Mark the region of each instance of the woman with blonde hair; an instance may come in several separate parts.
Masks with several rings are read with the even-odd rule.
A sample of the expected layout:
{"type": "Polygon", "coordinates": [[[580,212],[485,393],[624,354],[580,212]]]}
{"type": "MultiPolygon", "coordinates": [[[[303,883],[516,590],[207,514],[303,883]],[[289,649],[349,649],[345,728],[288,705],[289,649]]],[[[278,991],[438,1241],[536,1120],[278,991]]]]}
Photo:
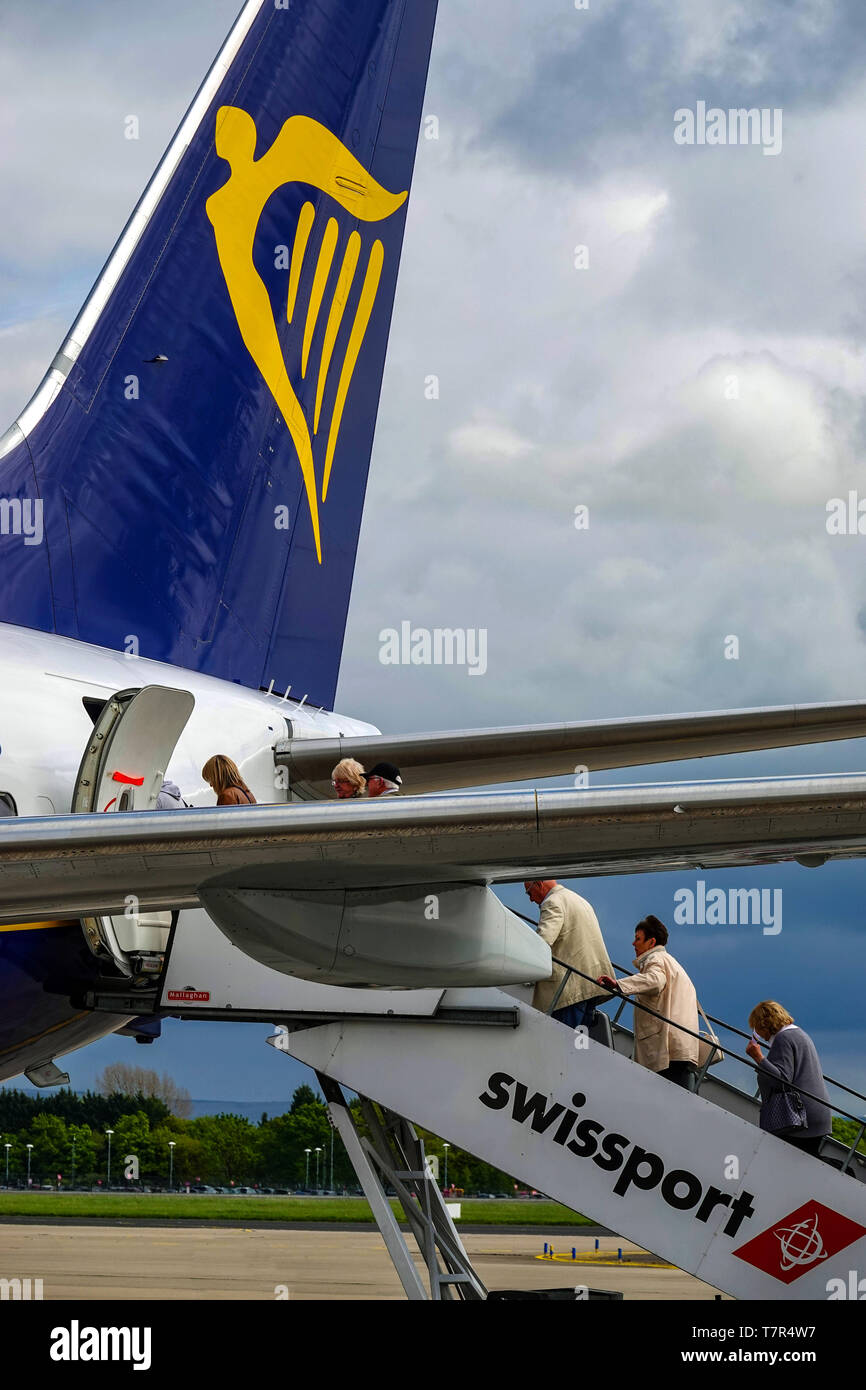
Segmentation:
{"type": "Polygon", "coordinates": [[[350,799],[363,796],[366,788],[364,769],[362,763],[350,758],[346,758],[337,764],[332,773],[332,784],[337,795],[338,799],[350,799]]]}
{"type": "Polygon", "coordinates": [[[226,755],[218,754],[210,758],[203,767],[201,775],[217,794],[217,806],[256,804],[256,799],[245,782],[235,762],[226,755]]]}
{"type": "Polygon", "coordinates": [[[818,1156],[824,1136],[831,1132],[831,1114],[828,1095],[817,1051],[811,1038],[796,1024],[788,1011],[775,1001],[760,1002],[750,1013],[748,1022],[753,1031],[753,1039],[746,1048],[747,1054],[756,1062],[761,1098],[760,1127],[798,1148],[818,1156]],[[770,1043],[766,1058],[761,1049],[758,1038],[770,1043]],[[810,1094],[801,1094],[798,1086],[810,1094]]]}

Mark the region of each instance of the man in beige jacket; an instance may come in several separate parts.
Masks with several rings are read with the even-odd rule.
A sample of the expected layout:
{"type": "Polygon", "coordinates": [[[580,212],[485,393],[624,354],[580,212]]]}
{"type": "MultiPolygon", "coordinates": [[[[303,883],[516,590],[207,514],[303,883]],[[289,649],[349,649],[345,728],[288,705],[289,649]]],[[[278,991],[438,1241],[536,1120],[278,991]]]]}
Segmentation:
{"type": "MultiPolygon", "coordinates": [[[[599,991],[594,982],[601,973],[611,974],[612,969],[595,912],[589,902],[553,880],[525,881],[524,888],[531,901],[540,907],[538,933],[550,946],[553,956],[580,971],[582,975],[569,974],[552,1016],[570,1027],[591,1026],[595,1020],[595,1006],[610,996],[599,991]]],[[[561,966],[554,964],[552,976],[536,984],[532,1007],[547,1013],[566,972],[561,966]]]]}
{"type": "Polygon", "coordinates": [[[699,1048],[698,1039],[670,1024],[678,1024],[698,1034],[698,1012],[695,988],[683,967],[667,952],[668,930],[657,917],[650,915],[636,925],[633,943],[638,974],[615,980],[607,976],[599,976],[599,984],[627,996],[637,996],[654,1014],[638,1008],[634,1009],[634,1061],[689,1090],[695,1091],[699,1048]],[[668,1022],[655,1014],[664,1015],[668,1022]]]}

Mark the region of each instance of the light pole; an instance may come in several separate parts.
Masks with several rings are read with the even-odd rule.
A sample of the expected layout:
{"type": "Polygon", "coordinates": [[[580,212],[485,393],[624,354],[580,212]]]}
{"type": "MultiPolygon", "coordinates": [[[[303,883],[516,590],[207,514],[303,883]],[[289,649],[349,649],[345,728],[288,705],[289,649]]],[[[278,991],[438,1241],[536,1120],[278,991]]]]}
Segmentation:
{"type": "Polygon", "coordinates": [[[33,1144],[29,1142],[26,1146],[28,1152],[27,1155],[27,1186],[30,1187],[31,1181],[31,1152],[33,1144]]]}
{"type": "Polygon", "coordinates": [[[107,1188],[110,1188],[111,1166],[111,1137],[114,1133],[113,1129],[107,1129],[106,1134],[108,1139],[107,1162],[107,1188]]]}
{"type": "Polygon", "coordinates": [[[74,1188],[76,1173],[76,1138],[73,1136],[72,1143],[72,1185],[74,1188]]]}
{"type": "Polygon", "coordinates": [[[319,1156],[321,1152],[321,1147],[317,1146],[315,1149],[316,1159],[316,1189],[317,1193],[320,1192],[319,1177],[319,1156]]]}
{"type": "Polygon", "coordinates": [[[5,1143],[6,1155],[6,1166],[5,1185],[8,1190],[9,1183],[9,1166],[11,1143],[5,1143]]]}
{"type": "Polygon", "coordinates": [[[304,1150],[306,1157],[305,1186],[305,1190],[309,1191],[309,1171],[311,1148],[307,1148],[304,1150]]]}
{"type": "Polygon", "coordinates": [[[169,1185],[169,1189],[171,1189],[173,1185],[173,1150],[176,1145],[176,1141],[169,1141],[170,1159],[169,1185]]]}
{"type": "Polygon", "coordinates": [[[330,1140],[330,1168],[329,1191],[334,1192],[334,1129],[332,1124],[330,1140]]]}
{"type": "Polygon", "coordinates": [[[444,1158],[444,1181],[443,1186],[446,1191],[448,1187],[448,1150],[451,1145],[447,1142],[443,1142],[444,1158]]]}

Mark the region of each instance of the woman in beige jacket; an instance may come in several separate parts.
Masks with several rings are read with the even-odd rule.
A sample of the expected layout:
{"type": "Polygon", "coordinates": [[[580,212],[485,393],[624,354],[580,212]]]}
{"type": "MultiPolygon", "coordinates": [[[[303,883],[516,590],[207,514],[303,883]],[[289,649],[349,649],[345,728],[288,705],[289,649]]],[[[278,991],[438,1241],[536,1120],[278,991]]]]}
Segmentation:
{"type": "Polygon", "coordinates": [[[668,930],[659,919],[651,915],[639,922],[634,935],[635,964],[639,973],[615,981],[609,977],[600,977],[599,984],[628,996],[637,996],[653,1013],[636,1008],[634,1012],[634,1061],[691,1091],[695,1090],[699,1049],[699,1039],[670,1024],[678,1024],[695,1034],[699,1032],[697,1000],[695,989],[686,971],[667,951],[668,930]],[[653,1015],[664,1014],[665,1020],[653,1015]]]}

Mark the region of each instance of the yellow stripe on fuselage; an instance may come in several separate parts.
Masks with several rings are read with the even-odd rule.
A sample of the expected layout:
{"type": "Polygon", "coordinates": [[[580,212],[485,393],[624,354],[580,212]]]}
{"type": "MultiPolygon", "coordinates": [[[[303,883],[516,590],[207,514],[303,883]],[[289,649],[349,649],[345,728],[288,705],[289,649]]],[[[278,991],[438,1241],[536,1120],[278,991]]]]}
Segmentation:
{"type": "Polygon", "coordinates": [[[30,922],[4,925],[0,926],[0,933],[51,929],[69,925],[78,918],[70,920],[56,920],[36,922],[30,922]]]}
{"type": "Polygon", "coordinates": [[[85,1019],[92,1011],[86,1010],[74,1015],[69,1019],[61,1021],[49,1027],[41,1032],[0,1051],[0,1057],[7,1057],[9,1053],[13,1053],[67,1027],[71,1024],[85,1019]]]}

